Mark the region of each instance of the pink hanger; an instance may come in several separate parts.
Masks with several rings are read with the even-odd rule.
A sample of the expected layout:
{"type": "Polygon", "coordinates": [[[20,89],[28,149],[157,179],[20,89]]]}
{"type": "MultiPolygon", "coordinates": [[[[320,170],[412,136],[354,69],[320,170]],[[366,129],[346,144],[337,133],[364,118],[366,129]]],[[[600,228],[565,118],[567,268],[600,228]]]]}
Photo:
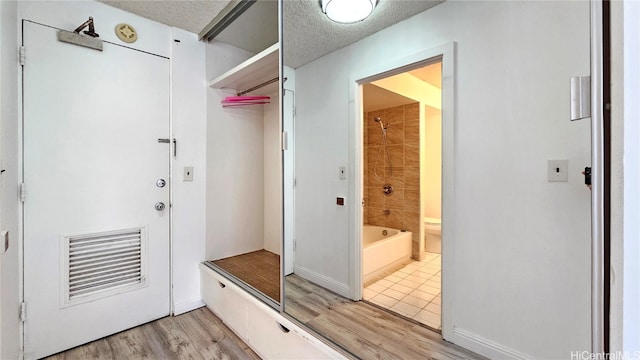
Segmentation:
{"type": "Polygon", "coordinates": [[[250,105],[266,104],[270,104],[270,96],[229,96],[221,101],[223,107],[230,107],[250,105]]]}

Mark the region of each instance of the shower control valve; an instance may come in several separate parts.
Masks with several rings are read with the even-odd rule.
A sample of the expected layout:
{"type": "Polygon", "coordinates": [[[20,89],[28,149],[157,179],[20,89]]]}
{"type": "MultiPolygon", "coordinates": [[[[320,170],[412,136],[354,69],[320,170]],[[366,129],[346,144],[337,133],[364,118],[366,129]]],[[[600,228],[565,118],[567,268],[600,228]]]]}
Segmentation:
{"type": "Polygon", "coordinates": [[[393,192],[393,186],[390,184],[385,184],[383,187],[383,191],[385,195],[391,195],[393,192]]]}

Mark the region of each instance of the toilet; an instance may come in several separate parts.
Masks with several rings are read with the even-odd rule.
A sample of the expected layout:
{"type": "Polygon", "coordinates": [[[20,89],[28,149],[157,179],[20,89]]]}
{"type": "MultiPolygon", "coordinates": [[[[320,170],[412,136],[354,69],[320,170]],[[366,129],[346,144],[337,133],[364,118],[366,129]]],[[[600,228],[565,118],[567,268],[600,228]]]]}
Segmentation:
{"type": "Polygon", "coordinates": [[[438,218],[424,217],[425,241],[425,251],[433,253],[441,254],[441,220],[442,219],[438,218]]]}

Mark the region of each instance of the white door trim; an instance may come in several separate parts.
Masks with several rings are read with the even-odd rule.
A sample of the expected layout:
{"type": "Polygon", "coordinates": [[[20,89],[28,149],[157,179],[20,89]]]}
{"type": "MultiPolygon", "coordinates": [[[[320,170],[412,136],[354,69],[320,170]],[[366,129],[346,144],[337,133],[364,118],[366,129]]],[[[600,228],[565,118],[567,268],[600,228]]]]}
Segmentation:
{"type": "Polygon", "coordinates": [[[350,269],[349,295],[354,300],[360,300],[362,296],[362,208],[361,204],[363,197],[363,138],[362,129],[363,123],[362,84],[397,74],[426,65],[434,59],[440,57],[442,62],[442,223],[442,334],[444,339],[453,339],[454,309],[454,258],[455,241],[454,176],[454,132],[455,124],[454,103],[455,43],[451,42],[435,47],[421,50],[411,55],[383,61],[370,68],[351,74],[349,81],[349,161],[352,165],[348,171],[350,180],[348,203],[354,205],[349,209],[350,269]]]}
{"type": "Polygon", "coordinates": [[[591,34],[591,108],[591,140],[592,144],[591,165],[592,169],[591,218],[592,241],[591,278],[591,352],[600,354],[604,352],[604,280],[604,228],[604,182],[603,105],[602,91],[603,71],[602,57],[603,53],[602,16],[602,0],[595,0],[590,2],[591,14],[591,24],[590,28],[591,34]]]}

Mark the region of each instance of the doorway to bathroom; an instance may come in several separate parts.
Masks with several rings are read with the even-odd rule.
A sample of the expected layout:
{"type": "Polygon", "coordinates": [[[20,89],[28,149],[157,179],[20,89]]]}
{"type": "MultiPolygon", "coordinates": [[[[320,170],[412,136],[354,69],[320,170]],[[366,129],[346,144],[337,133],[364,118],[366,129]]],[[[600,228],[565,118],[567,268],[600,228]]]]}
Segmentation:
{"type": "Polygon", "coordinates": [[[362,185],[363,193],[362,224],[362,299],[366,301],[437,330],[441,330],[442,278],[441,254],[442,182],[442,59],[436,59],[408,70],[362,84],[363,123],[362,128],[362,185]]]}

